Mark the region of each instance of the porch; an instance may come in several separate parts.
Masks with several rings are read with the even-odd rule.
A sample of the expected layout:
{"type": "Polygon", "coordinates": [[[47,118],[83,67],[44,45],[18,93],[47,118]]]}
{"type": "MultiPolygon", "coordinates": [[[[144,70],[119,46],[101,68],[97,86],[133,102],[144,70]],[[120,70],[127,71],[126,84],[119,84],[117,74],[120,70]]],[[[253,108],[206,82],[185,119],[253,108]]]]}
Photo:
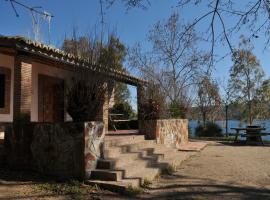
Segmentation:
{"type": "Polygon", "coordinates": [[[139,182],[134,182],[141,185],[145,174],[151,174],[150,179],[154,177],[163,168],[177,161],[181,155],[176,149],[188,140],[188,120],[177,119],[173,120],[152,120],[146,121],[141,118],[142,111],[140,106],[143,99],[143,92],[146,81],[122,72],[113,69],[90,65],[87,61],[77,58],[55,49],[21,38],[0,37],[0,54],[1,58],[0,65],[10,69],[10,78],[5,80],[9,86],[5,88],[3,97],[6,101],[2,110],[0,108],[0,122],[5,128],[5,139],[4,143],[5,149],[6,164],[11,168],[23,170],[34,170],[49,176],[68,178],[94,179],[105,181],[108,174],[110,181],[119,181],[123,178],[141,177],[139,182]],[[89,79],[99,75],[106,77],[105,85],[106,90],[104,103],[93,121],[79,121],[74,122],[67,111],[66,94],[65,88],[69,86],[75,76],[74,74],[90,74],[89,79]],[[132,85],[137,88],[138,119],[138,130],[120,131],[112,132],[108,130],[109,106],[113,91],[114,85],[117,81],[132,85]],[[136,163],[141,163],[146,173],[141,173],[133,168],[136,163]],[[158,154],[171,156],[167,160],[158,154]],[[129,158],[135,158],[128,162],[123,158],[129,158]],[[110,152],[116,152],[112,158],[110,152]],[[6,100],[9,96],[11,101],[6,100]],[[8,113],[1,113],[3,110],[8,113]],[[161,160],[165,164],[160,164],[161,160]],[[123,153],[127,153],[124,157],[123,153]],[[119,170],[123,172],[119,174],[119,170]],[[8,60],[6,63],[2,62],[8,60]]]}

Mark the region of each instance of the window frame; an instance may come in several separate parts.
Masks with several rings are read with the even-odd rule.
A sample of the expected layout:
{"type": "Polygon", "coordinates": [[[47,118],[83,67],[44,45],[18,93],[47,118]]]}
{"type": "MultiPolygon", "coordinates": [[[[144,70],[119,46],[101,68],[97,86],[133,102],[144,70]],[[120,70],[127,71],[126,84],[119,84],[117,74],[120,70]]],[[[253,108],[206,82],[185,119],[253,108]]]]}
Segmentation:
{"type": "Polygon", "coordinates": [[[4,74],[5,76],[5,86],[4,103],[4,107],[2,108],[0,108],[0,114],[10,114],[10,107],[11,85],[11,69],[9,68],[4,67],[0,66],[0,74],[4,74]]]}

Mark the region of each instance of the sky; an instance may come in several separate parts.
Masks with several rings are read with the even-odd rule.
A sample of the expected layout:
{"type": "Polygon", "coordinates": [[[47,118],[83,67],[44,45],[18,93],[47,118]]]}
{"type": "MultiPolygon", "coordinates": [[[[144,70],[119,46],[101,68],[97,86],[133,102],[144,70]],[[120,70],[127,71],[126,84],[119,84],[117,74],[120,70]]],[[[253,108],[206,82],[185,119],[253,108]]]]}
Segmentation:
{"type": "MultiPolygon", "coordinates": [[[[141,42],[143,50],[148,51],[151,47],[147,39],[147,34],[153,25],[159,20],[164,21],[174,12],[178,12],[180,16],[187,22],[206,11],[206,7],[199,7],[189,6],[184,9],[177,7],[177,0],[152,0],[151,6],[146,10],[138,8],[127,10],[124,5],[118,2],[108,9],[104,8],[105,14],[104,19],[105,23],[104,28],[104,32],[116,32],[120,39],[126,46],[131,47],[137,42],[141,42]]],[[[45,21],[41,21],[41,30],[43,42],[48,43],[50,37],[50,43],[57,47],[61,47],[61,44],[65,37],[71,36],[73,27],[77,29],[79,34],[100,32],[101,26],[101,20],[99,0],[18,0],[30,6],[42,6],[41,10],[45,10],[55,16],[51,19],[50,31],[50,35],[48,29],[48,25],[45,21]]],[[[0,7],[0,35],[20,35],[28,37],[33,37],[32,30],[33,30],[31,13],[17,6],[19,17],[16,16],[9,2],[2,0],[0,7]]],[[[254,44],[254,53],[260,61],[261,65],[265,71],[267,76],[270,76],[269,59],[269,50],[263,51],[264,41],[261,36],[254,44]]],[[[218,82],[222,82],[228,78],[229,74],[229,69],[232,65],[230,56],[215,64],[215,69],[213,73],[218,82]]],[[[229,49],[227,45],[220,43],[215,48],[215,53],[222,56],[228,53],[229,49]]],[[[198,31],[204,30],[210,21],[204,20],[196,27],[198,31]]],[[[131,90],[133,104],[135,107],[135,97],[136,91],[133,87],[131,90]]],[[[235,45],[238,44],[239,35],[237,35],[231,40],[235,45]]],[[[209,50],[210,44],[200,44],[200,48],[209,50]]],[[[231,19],[224,19],[227,26],[231,26],[231,19]]],[[[215,27],[220,30],[220,25],[216,22],[215,27]]]]}

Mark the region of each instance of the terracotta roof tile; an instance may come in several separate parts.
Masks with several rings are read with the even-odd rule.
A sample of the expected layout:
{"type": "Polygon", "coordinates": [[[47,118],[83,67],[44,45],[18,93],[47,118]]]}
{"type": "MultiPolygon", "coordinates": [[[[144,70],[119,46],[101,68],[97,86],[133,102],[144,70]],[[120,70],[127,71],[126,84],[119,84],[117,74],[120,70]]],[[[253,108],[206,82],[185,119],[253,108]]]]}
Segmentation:
{"type": "Polygon", "coordinates": [[[0,36],[0,48],[1,46],[5,46],[8,44],[9,47],[14,47],[20,50],[28,51],[30,53],[37,53],[47,57],[47,58],[52,59],[52,58],[56,59],[61,62],[67,62],[70,64],[88,68],[94,71],[102,71],[108,73],[108,75],[113,76],[120,78],[125,82],[125,81],[129,83],[137,85],[140,84],[144,84],[148,82],[142,79],[131,75],[123,71],[117,70],[113,68],[106,68],[99,66],[93,66],[90,62],[89,64],[89,60],[74,56],[73,54],[67,53],[61,50],[51,46],[35,41],[26,38],[21,36],[0,36]]]}

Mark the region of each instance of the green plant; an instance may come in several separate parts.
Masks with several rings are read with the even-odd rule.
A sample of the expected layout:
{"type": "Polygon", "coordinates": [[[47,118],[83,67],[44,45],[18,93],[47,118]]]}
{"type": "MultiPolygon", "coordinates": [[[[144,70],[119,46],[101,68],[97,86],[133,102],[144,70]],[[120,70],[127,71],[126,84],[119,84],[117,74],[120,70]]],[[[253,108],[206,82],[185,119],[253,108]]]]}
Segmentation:
{"type": "Polygon", "coordinates": [[[146,188],[150,186],[151,184],[152,186],[152,181],[146,178],[145,177],[142,185],[143,188],[146,188]]]}
{"type": "Polygon", "coordinates": [[[138,195],[143,193],[143,189],[140,187],[136,187],[129,185],[126,190],[125,192],[127,195],[134,196],[138,195]]]}
{"type": "Polygon", "coordinates": [[[144,120],[150,120],[159,119],[160,117],[160,106],[159,102],[152,99],[149,99],[144,102],[140,104],[140,106],[142,113],[141,113],[144,120]]]}
{"type": "Polygon", "coordinates": [[[195,135],[199,137],[221,137],[223,136],[221,127],[218,125],[212,122],[207,122],[205,126],[203,126],[203,124],[198,125],[195,130],[195,135]]]}
{"type": "Polygon", "coordinates": [[[173,118],[186,118],[187,108],[185,105],[178,101],[172,101],[169,105],[170,117],[173,118]]]}
{"type": "Polygon", "coordinates": [[[135,115],[131,105],[127,102],[124,102],[120,103],[116,103],[110,111],[112,113],[118,113],[123,114],[125,118],[129,119],[133,116],[135,115]]]}
{"type": "Polygon", "coordinates": [[[169,165],[165,168],[162,170],[162,174],[165,175],[171,175],[175,173],[176,171],[176,166],[171,164],[169,165]]]}
{"type": "Polygon", "coordinates": [[[78,195],[83,194],[84,192],[83,187],[82,189],[81,184],[79,181],[71,180],[72,181],[61,183],[59,183],[53,182],[41,184],[37,186],[37,190],[42,191],[48,192],[59,195],[73,194],[78,195]]]}
{"type": "Polygon", "coordinates": [[[95,120],[103,106],[105,99],[106,87],[104,78],[95,74],[88,74],[84,78],[81,71],[79,76],[73,79],[73,82],[68,90],[67,95],[67,110],[70,116],[72,117],[73,121],[90,121],[95,120]],[[90,76],[92,78],[86,78],[90,76]]]}

